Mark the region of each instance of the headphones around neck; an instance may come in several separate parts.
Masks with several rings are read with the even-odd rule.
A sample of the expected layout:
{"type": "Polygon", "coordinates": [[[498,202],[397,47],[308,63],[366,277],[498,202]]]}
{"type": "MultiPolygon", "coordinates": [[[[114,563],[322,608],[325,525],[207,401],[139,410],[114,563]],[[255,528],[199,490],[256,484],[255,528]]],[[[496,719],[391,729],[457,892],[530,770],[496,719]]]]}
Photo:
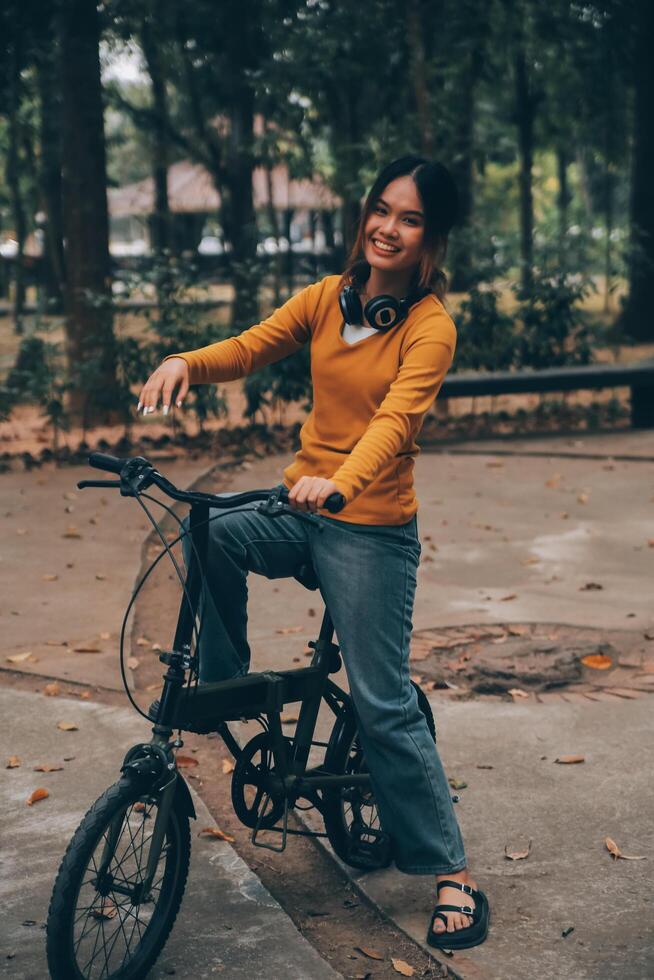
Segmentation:
{"type": "Polygon", "coordinates": [[[339,295],[339,303],[341,311],[346,323],[354,325],[363,325],[365,319],[370,326],[381,332],[386,332],[397,326],[405,320],[412,306],[431,291],[425,288],[416,289],[400,300],[390,294],[382,294],[371,298],[363,309],[359,293],[355,285],[346,285],[339,295]]]}

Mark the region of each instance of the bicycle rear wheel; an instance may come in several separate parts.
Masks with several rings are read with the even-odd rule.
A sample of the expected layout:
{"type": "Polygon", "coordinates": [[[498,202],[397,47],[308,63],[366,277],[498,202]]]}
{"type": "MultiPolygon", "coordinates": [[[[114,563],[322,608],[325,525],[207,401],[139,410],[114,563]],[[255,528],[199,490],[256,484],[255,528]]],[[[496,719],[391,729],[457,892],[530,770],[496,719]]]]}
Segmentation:
{"type": "Polygon", "coordinates": [[[149,893],[142,895],[140,885],[145,877],[151,840],[160,799],[156,794],[148,795],[128,780],[122,779],[104,792],[86,814],[71,841],[59,869],[50,904],[47,926],[47,957],[52,980],[136,980],[146,976],[165,944],[178,912],[187,879],[190,855],[189,820],[177,793],[173,800],[163,843],[149,893]]]}
{"type": "MultiPolygon", "coordinates": [[[[385,836],[373,790],[362,786],[345,787],[334,789],[325,789],[323,795],[323,815],[326,833],[335,852],[344,862],[354,867],[370,869],[370,862],[357,856],[357,845],[362,839],[385,836]]],[[[325,756],[324,769],[331,774],[360,774],[369,772],[359,740],[356,719],[349,701],[342,715],[336,720],[325,756]]],[[[435,725],[432,711],[426,696],[419,686],[412,682],[417,694],[419,708],[425,716],[431,736],[436,739],[435,725]]],[[[388,864],[386,859],[381,866],[388,864]]]]}

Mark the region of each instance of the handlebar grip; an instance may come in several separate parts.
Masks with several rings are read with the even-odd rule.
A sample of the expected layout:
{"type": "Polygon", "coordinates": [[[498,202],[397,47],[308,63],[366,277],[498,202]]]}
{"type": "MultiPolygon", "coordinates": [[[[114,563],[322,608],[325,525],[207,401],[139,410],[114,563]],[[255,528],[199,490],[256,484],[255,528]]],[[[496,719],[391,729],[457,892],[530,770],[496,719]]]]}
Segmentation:
{"type": "Polygon", "coordinates": [[[330,495],[326,500],[323,507],[332,513],[336,513],[342,510],[345,505],[345,498],[341,493],[335,492],[330,495]]]}
{"type": "Polygon", "coordinates": [[[89,465],[95,468],[112,473],[120,474],[124,466],[128,460],[102,453],[95,452],[90,454],[88,461],[89,465]]]}

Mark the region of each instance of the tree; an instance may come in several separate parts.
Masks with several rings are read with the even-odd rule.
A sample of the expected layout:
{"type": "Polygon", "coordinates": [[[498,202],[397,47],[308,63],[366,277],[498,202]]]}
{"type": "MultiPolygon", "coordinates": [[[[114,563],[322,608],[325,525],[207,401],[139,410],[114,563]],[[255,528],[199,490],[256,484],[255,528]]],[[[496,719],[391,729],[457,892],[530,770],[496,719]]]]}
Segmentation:
{"type": "Polygon", "coordinates": [[[106,165],[99,52],[100,25],[95,0],[64,0],[59,9],[59,26],[61,47],[63,198],[67,275],[65,292],[66,348],[72,384],[69,409],[72,415],[87,425],[97,420],[107,421],[112,418],[117,396],[116,365],[111,303],[111,274],[108,243],[108,219],[106,189],[106,165]]]}
{"type": "Polygon", "coordinates": [[[632,178],[630,204],[631,250],[629,265],[629,295],[621,317],[621,324],[625,332],[637,341],[652,341],[654,337],[654,323],[651,316],[652,275],[654,268],[654,127],[652,108],[654,102],[654,59],[651,54],[654,43],[654,4],[649,0],[634,0],[634,40],[633,75],[635,91],[633,121],[632,178]]]}

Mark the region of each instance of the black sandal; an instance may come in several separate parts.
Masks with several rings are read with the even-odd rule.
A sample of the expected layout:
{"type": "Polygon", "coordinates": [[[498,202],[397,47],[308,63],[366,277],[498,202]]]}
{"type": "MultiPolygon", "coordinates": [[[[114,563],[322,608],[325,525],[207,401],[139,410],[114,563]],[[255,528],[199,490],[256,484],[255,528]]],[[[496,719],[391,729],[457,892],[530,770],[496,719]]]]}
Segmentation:
{"type": "Polygon", "coordinates": [[[431,918],[426,941],[432,947],[449,950],[466,949],[481,944],[487,937],[490,915],[490,910],[487,898],[482,891],[474,889],[469,885],[452,880],[443,880],[437,883],[437,893],[444,887],[454,887],[472,896],[475,902],[475,907],[467,906],[457,906],[446,904],[437,904],[431,918]],[[473,917],[473,923],[469,926],[450,932],[445,931],[437,932],[433,929],[434,923],[437,918],[444,922],[447,928],[447,918],[444,912],[459,912],[473,917]]]}

